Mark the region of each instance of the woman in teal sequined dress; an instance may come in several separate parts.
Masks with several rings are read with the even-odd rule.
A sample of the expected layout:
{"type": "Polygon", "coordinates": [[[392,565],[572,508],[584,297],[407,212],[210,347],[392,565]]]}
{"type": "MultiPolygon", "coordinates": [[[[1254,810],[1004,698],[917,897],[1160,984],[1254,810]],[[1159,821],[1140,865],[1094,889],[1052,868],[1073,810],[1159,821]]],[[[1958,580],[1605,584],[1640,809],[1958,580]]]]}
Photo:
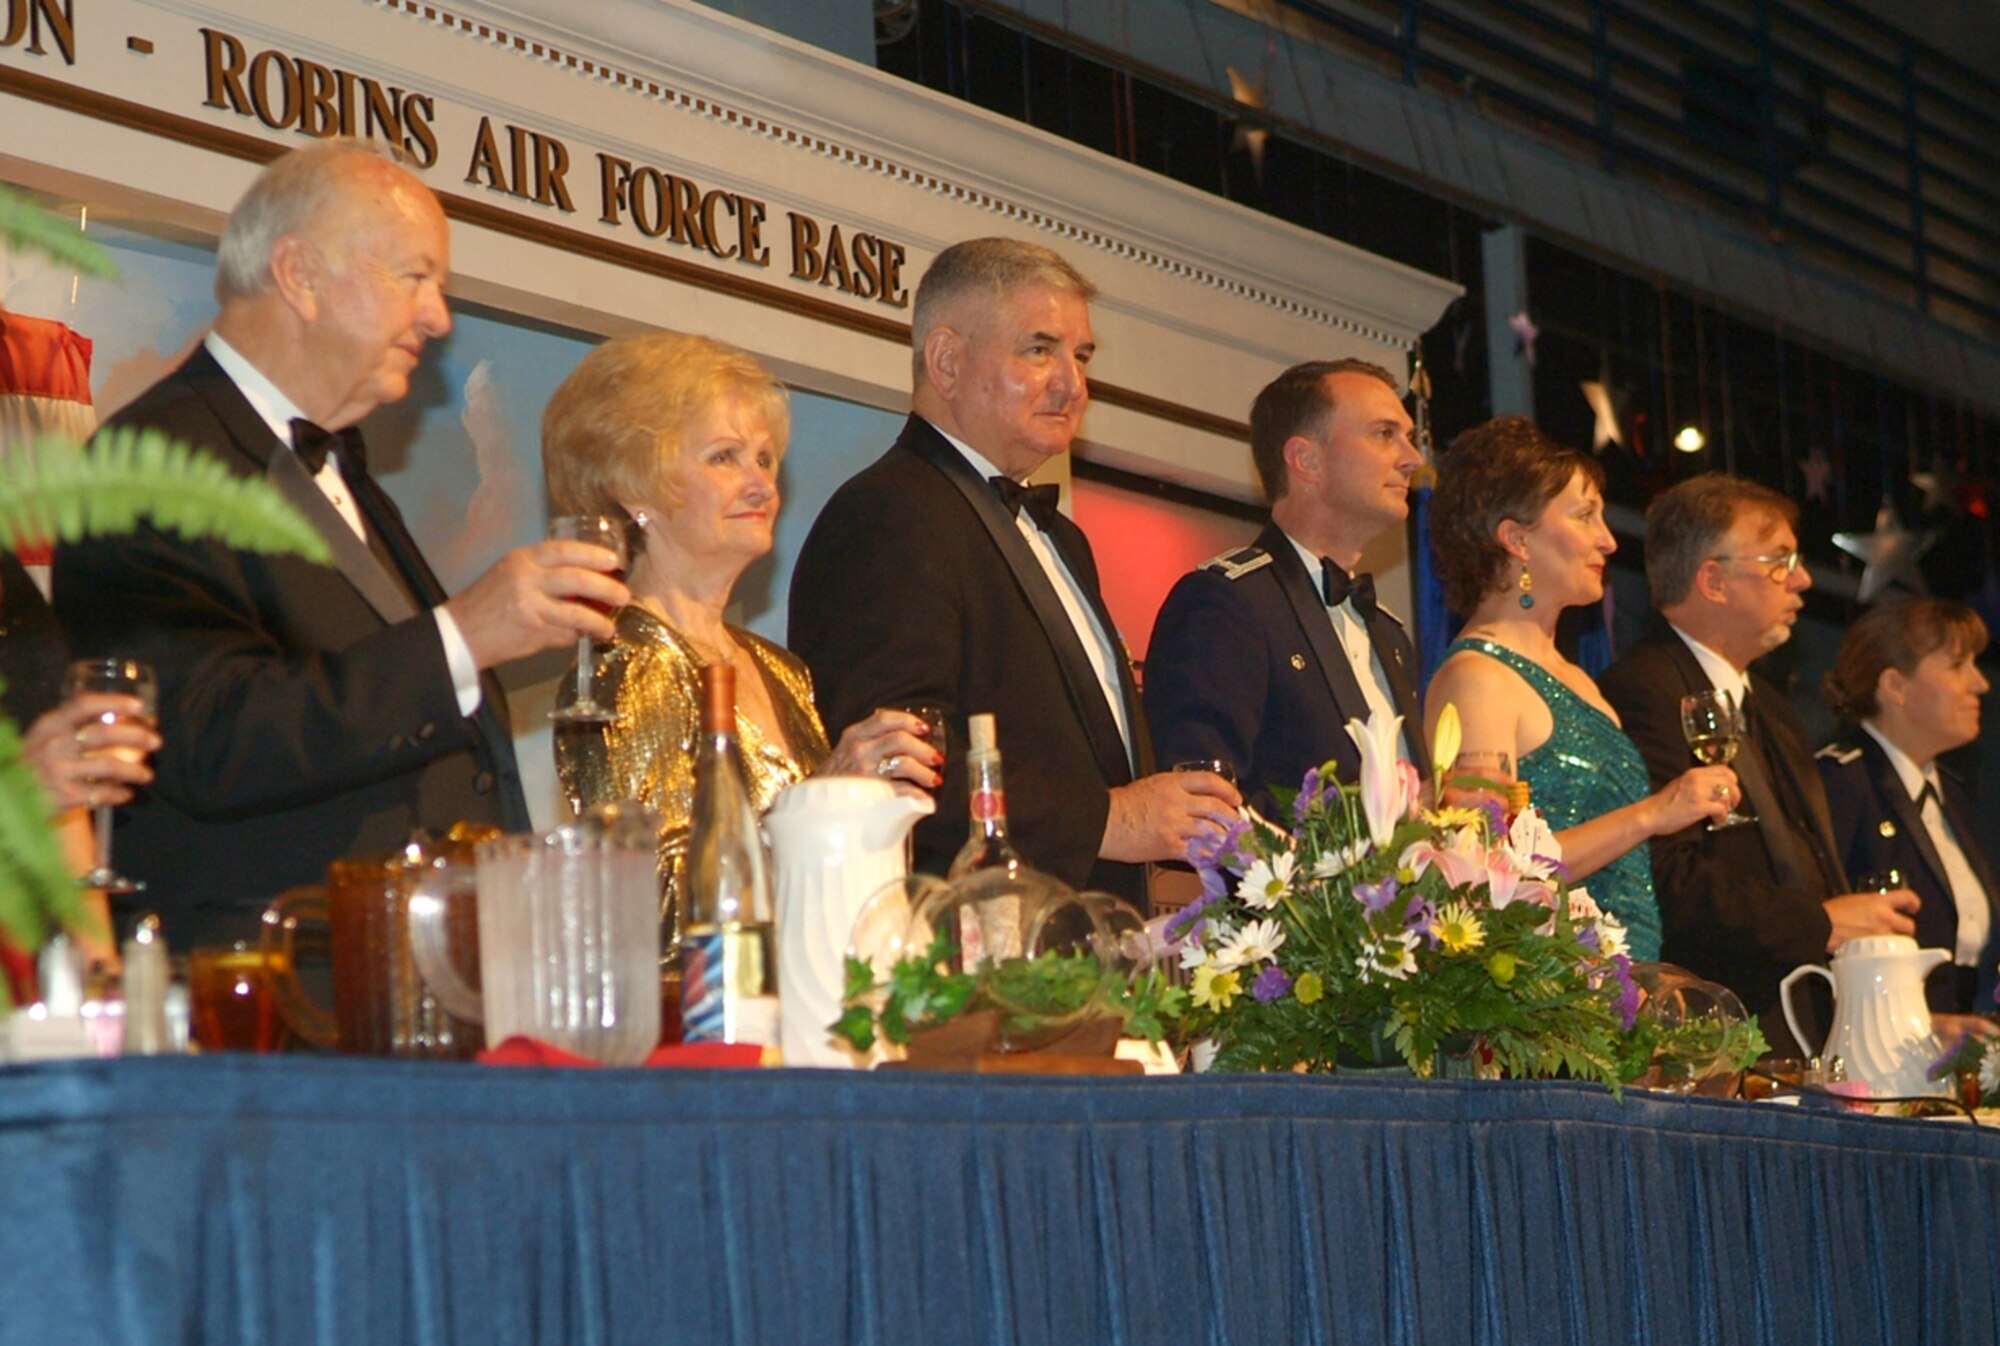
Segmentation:
{"type": "Polygon", "coordinates": [[[1616,547],[1602,516],[1601,471],[1594,461],[1550,441],[1526,418],[1507,416],[1459,435],[1444,462],[1432,504],[1432,538],[1449,605],[1468,621],[1431,683],[1425,703],[1431,727],[1447,702],[1459,708],[1465,752],[1505,752],[1531,787],[1532,801],[1558,835],[1568,875],[1626,927],[1631,957],[1647,961],[1660,955],[1660,920],[1651,881],[1648,839],[1723,816],[1738,786],[1730,767],[1694,767],[1655,793],[1644,761],[1589,675],[1560,652],[1555,639],[1561,610],[1602,601],[1606,559],[1616,547]]]}

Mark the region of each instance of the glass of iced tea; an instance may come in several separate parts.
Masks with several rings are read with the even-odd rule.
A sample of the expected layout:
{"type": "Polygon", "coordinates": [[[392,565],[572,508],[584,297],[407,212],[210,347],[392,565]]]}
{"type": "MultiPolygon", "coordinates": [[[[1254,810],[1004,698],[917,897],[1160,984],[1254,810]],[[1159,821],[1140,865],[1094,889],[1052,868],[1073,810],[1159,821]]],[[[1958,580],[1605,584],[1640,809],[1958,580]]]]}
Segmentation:
{"type": "Polygon", "coordinates": [[[275,1052],[285,1047],[289,1035],[276,1004],[264,951],[257,945],[239,942],[230,945],[198,946],[189,955],[188,968],[191,1032],[204,1051],[275,1052]]]}

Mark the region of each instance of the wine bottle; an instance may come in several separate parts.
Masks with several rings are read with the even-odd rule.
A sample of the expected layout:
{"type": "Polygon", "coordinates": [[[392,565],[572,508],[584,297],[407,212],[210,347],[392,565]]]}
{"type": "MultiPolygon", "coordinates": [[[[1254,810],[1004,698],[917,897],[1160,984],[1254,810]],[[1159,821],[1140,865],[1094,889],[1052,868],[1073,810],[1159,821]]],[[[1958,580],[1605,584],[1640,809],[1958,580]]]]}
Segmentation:
{"type": "Polygon", "coordinates": [[[778,1015],[772,893],[757,813],[746,788],[736,744],[734,668],[729,665],[707,665],[701,671],[702,732],[696,766],[689,844],[679,897],[682,1040],[776,1044],[778,1015]]]}
{"type": "Polygon", "coordinates": [[[1009,839],[1000,753],[996,745],[995,717],[991,714],[976,714],[969,717],[967,762],[970,796],[970,820],[968,838],[950,865],[947,877],[953,881],[973,871],[1003,867],[1016,874],[1028,867],[1009,839]]]}

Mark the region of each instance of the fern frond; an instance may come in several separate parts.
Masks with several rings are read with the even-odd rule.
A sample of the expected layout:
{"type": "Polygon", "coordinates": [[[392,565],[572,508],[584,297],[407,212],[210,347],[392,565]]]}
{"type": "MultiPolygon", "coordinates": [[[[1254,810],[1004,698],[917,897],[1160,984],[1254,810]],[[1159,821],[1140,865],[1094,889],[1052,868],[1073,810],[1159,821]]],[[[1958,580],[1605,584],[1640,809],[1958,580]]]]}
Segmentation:
{"type": "MultiPolygon", "coordinates": [[[[77,886],[66,867],[56,833],[51,824],[46,794],[27,764],[20,735],[6,716],[0,716],[0,926],[28,950],[37,948],[50,923],[69,924],[82,916],[77,886]]],[[[4,990],[0,990],[0,1008],[4,1008],[4,990]]]]}
{"type": "Polygon", "coordinates": [[[99,434],[82,451],[63,439],[45,439],[29,450],[0,484],[0,545],[64,541],[131,531],[141,520],[187,538],[212,537],[240,550],[297,555],[322,564],[331,558],[323,537],[265,480],[234,475],[223,464],[156,429],[125,426],[99,434]]]}
{"type": "Polygon", "coordinates": [[[0,242],[13,252],[39,254],[71,269],[99,277],[112,277],[118,273],[106,250],[64,220],[51,214],[24,196],[0,186],[0,242]]]}

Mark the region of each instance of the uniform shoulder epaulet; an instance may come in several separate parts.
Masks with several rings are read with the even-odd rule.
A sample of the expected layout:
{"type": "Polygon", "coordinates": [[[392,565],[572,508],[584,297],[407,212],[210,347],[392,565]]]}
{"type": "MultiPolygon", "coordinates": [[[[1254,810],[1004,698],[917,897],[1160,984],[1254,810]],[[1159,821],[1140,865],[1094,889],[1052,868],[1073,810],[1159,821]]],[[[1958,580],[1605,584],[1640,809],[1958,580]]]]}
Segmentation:
{"type": "Polygon", "coordinates": [[[1841,766],[1851,765],[1862,758],[1863,753],[1860,747],[1841,742],[1835,742],[1823,747],[1816,754],[1817,758],[1829,760],[1841,766]]]}
{"type": "Polygon", "coordinates": [[[1202,564],[1201,569],[1215,572],[1230,580],[1235,580],[1271,564],[1274,557],[1266,550],[1255,546],[1246,546],[1223,553],[1202,564]]]}

